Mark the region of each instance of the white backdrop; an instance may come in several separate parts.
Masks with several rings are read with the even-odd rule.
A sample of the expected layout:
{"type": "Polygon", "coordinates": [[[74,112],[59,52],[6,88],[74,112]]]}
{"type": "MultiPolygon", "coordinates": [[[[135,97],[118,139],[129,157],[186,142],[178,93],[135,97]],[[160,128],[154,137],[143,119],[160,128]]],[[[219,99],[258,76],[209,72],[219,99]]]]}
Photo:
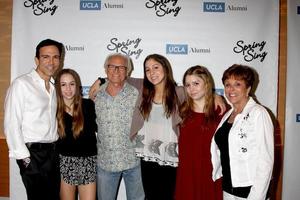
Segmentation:
{"type": "MultiPolygon", "coordinates": [[[[221,77],[224,70],[235,63],[250,65],[257,70],[260,80],[256,95],[261,103],[268,107],[272,112],[276,114],[277,100],[279,6],[278,0],[212,0],[208,1],[194,0],[184,1],[174,0],[170,1],[160,0],[77,0],[69,1],[47,0],[14,0],[13,5],[12,58],[11,74],[12,80],[21,74],[29,72],[34,66],[35,47],[42,39],[51,38],[64,43],[66,51],[64,67],[72,68],[78,71],[87,92],[88,88],[98,76],[104,76],[103,64],[106,56],[111,53],[116,52],[126,53],[131,56],[134,64],[133,77],[143,77],[143,61],[146,56],[152,53],[158,53],[166,56],[172,64],[176,81],[181,84],[182,75],[188,67],[198,64],[206,66],[213,74],[217,90],[222,93],[221,77]]],[[[25,193],[15,161],[11,159],[10,180],[11,200],[23,200],[25,193]]],[[[123,185],[118,199],[126,199],[123,185]]]]}
{"type": "Polygon", "coordinates": [[[300,49],[300,0],[288,0],[288,54],[287,77],[286,116],[285,133],[284,156],[283,184],[283,190],[282,194],[283,200],[298,200],[300,196],[300,178],[299,174],[300,164],[300,158],[299,154],[300,150],[300,137],[299,133],[300,127],[300,108],[299,104],[300,100],[299,92],[300,80],[299,81],[300,73],[299,67],[300,59],[299,55],[300,49]]]}

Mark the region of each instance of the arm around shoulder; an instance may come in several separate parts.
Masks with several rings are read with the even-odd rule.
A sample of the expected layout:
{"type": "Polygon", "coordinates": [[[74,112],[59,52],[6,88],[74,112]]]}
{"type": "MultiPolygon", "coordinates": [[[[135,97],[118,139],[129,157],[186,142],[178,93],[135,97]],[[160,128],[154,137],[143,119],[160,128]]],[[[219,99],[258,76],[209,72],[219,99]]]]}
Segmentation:
{"type": "Polygon", "coordinates": [[[136,88],[140,91],[142,91],[143,85],[143,80],[144,79],[140,78],[127,77],[127,81],[128,83],[136,88]]]}

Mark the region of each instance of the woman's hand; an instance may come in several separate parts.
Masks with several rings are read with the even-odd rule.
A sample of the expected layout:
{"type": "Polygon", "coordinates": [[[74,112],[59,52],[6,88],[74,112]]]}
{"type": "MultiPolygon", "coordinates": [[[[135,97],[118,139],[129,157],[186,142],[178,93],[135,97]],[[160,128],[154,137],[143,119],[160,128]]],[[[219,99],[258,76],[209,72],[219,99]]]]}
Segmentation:
{"type": "Polygon", "coordinates": [[[100,89],[100,83],[101,83],[99,79],[97,79],[92,85],[90,88],[89,93],[89,98],[93,100],[95,100],[96,95],[100,89]]]}
{"type": "Polygon", "coordinates": [[[219,115],[223,115],[226,110],[227,110],[227,106],[226,101],[223,97],[217,94],[215,94],[214,102],[215,104],[215,109],[216,111],[218,107],[219,107],[221,111],[220,111],[219,115]]]}

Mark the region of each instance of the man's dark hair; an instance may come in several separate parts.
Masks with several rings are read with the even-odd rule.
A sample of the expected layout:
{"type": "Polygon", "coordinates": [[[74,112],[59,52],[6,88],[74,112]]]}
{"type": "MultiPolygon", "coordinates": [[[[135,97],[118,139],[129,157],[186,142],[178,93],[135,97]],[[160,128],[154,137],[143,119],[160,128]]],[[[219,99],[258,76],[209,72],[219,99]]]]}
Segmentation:
{"type": "Polygon", "coordinates": [[[63,45],[63,44],[54,40],[50,39],[46,39],[42,41],[37,45],[36,50],[36,56],[35,54],[36,58],[40,59],[39,58],[40,54],[40,50],[42,47],[49,46],[56,46],[58,48],[60,56],[62,55],[63,45]]]}

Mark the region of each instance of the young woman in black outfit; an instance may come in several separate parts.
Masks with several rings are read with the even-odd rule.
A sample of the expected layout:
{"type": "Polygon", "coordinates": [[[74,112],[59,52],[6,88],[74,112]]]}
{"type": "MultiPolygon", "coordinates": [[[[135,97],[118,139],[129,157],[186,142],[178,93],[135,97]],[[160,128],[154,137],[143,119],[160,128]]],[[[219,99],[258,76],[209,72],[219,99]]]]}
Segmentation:
{"type": "Polygon", "coordinates": [[[96,134],[97,126],[95,120],[96,119],[94,103],[92,100],[82,98],[81,91],[81,83],[79,75],[73,69],[63,69],[58,74],[55,81],[58,102],[57,109],[58,130],[59,136],[58,147],[59,149],[61,181],[60,196],[62,200],[67,199],[75,199],[76,192],[76,188],[78,188],[79,198],[85,200],[96,200],[96,159],[97,155],[96,138],[96,134]]]}

